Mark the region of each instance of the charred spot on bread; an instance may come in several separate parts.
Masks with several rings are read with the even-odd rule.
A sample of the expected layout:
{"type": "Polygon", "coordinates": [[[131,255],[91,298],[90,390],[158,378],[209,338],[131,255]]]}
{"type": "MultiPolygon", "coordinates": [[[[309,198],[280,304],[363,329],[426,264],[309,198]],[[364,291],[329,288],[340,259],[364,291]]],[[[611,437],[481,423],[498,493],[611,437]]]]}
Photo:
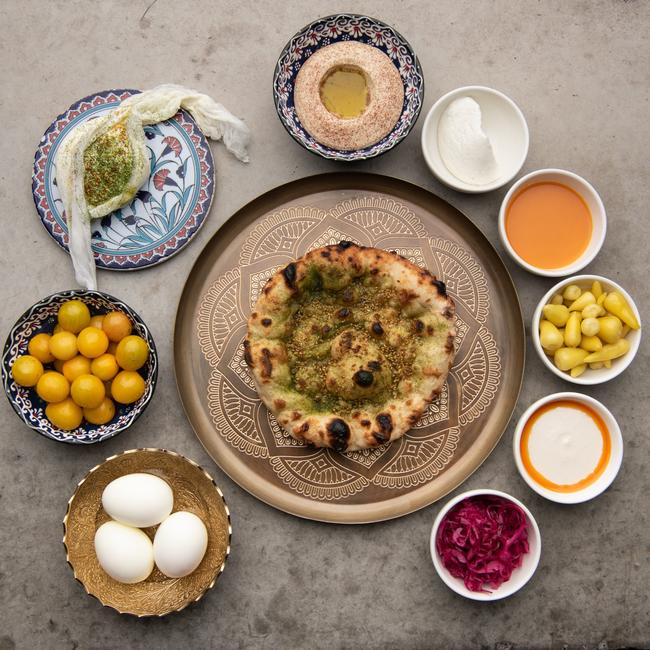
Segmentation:
{"type": "Polygon", "coordinates": [[[372,333],[376,336],[381,336],[384,334],[384,330],[380,322],[376,321],[372,323],[371,328],[372,333]]]}
{"type": "Polygon", "coordinates": [[[295,289],[296,276],[297,276],[295,263],[291,262],[282,270],[282,274],[285,280],[286,285],[290,289],[295,289]]]}
{"type": "Polygon", "coordinates": [[[327,425],[327,430],[332,448],[338,451],[345,451],[347,448],[350,435],[350,428],[344,420],[340,418],[332,418],[327,425]]]}
{"type": "Polygon", "coordinates": [[[390,436],[386,436],[383,432],[379,431],[373,431],[372,435],[375,441],[378,445],[380,445],[388,441],[390,436]]]}
{"type": "Polygon", "coordinates": [[[450,353],[454,350],[455,336],[454,334],[450,333],[447,337],[445,345],[445,350],[448,352],[446,353],[450,353]]]}
{"type": "Polygon", "coordinates": [[[393,430],[393,421],[391,415],[387,413],[380,413],[375,417],[380,432],[388,438],[393,430]]]}
{"type": "Polygon", "coordinates": [[[443,281],[435,279],[434,280],[433,278],[432,283],[437,289],[439,294],[443,297],[447,297],[446,285],[443,281]]]}
{"type": "Polygon", "coordinates": [[[408,419],[409,423],[412,427],[416,425],[420,418],[421,414],[420,412],[413,412],[413,413],[409,415],[408,419]]]}
{"type": "Polygon", "coordinates": [[[266,327],[268,327],[272,325],[272,320],[269,318],[264,318],[261,320],[261,324],[266,327]]]}
{"type": "Polygon", "coordinates": [[[243,343],[244,353],[244,359],[246,363],[249,367],[253,367],[253,362],[250,350],[250,343],[248,339],[245,339],[243,343]]]}
{"type": "Polygon", "coordinates": [[[368,387],[372,385],[374,380],[374,376],[372,372],[364,370],[359,370],[353,374],[353,381],[359,386],[364,387],[368,387]]]}
{"type": "Polygon", "coordinates": [[[262,363],[261,376],[264,378],[270,378],[272,373],[272,363],[271,361],[272,355],[268,348],[262,348],[261,353],[261,365],[262,363]]]}

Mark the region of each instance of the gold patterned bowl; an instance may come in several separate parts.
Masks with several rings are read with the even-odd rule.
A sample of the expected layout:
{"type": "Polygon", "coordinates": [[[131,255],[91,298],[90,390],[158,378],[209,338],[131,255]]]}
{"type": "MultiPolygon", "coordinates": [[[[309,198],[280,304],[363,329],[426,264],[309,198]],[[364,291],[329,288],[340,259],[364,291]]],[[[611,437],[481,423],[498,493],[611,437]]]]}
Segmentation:
{"type": "MultiPolygon", "coordinates": [[[[95,597],[104,605],[123,613],[139,616],[161,616],[184,609],[188,605],[201,599],[206,592],[213,587],[224,568],[229,553],[232,530],[229,511],[222,493],[209,474],[194,462],[176,453],[161,449],[146,448],[130,450],[108,458],[104,462],[90,470],[80,482],[71,498],[63,521],[64,531],[63,543],[66,549],[66,556],[76,578],[90,595],[95,597]],[[124,584],[116,581],[103,571],[95,555],[94,538],[96,529],[111,518],[103,510],[101,503],[102,492],[111,481],[123,475],[135,472],[143,472],[156,475],[168,482],[174,493],[174,511],[184,510],[192,512],[201,518],[208,530],[208,546],[202,562],[193,573],[182,578],[168,578],[155,567],[148,579],[136,584],[124,584]]],[[[156,526],[143,530],[153,539],[156,526]]]]}

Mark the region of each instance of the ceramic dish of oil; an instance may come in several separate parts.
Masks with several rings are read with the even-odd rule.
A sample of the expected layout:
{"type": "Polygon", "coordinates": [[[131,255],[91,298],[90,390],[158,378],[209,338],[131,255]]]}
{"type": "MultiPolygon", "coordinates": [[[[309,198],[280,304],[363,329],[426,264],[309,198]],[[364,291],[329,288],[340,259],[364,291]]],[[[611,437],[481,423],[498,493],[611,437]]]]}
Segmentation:
{"type": "MultiPolygon", "coordinates": [[[[369,159],[386,153],[407,137],[420,115],[424,97],[424,78],[420,63],[413,49],[406,39],[392,27],[372,17],[350,13],[339,13],[316,19],[298,31],[287,43],[280,54],[273,74],[273,99],[279,119],[291,137],[308,151],[325,158],[341,161],[349,161],[369,159]],[[405,93],[401,112],[392,129],[381,139],[370,146],[348,150],[337,149],[318,142],[307,130],[298,117],[295,106],[294,93],[297,76],[305,63],[318,50],[340,42],[354,42],[372,46],[386,55],[397,70],[402,81],[405,93]]],[[[373,90],[370,80],[344,67],[342,74],[335,69],[327,84],[321,87],[321,101],[330,112],[349,120],[357,119],[367,110],[373,90]],[[353,96],[342,102],[345,106],[339,106],[339,92],[353,96]],[[334,99],[336,106],[332,106],[330,92],[334,99]]]]}
{"type": "Polygon", "coordinates": [[[592,398],[578,393],[566,392],[553,394],[539,400],[529,407],[519,420],[513,440],[513,452],[518,470],[525,482],[540,495],[555,502],[568,504],[584,502],[601,494],[614,480],[621,465],[623,453],[623,443],[620,429],[613,415],[603,404],[592,398]]]}

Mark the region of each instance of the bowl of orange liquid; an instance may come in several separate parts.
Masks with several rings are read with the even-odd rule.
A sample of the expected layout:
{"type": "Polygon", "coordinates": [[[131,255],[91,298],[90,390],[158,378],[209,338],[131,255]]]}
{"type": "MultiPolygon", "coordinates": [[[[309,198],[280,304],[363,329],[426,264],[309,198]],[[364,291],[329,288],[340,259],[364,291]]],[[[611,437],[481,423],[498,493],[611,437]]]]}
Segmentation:
{"type": "Polygon", "coordinates": [[[596,497],[611,485],[621,466],[623,454],[623,441],[619,425],[610,411],[600,402],[586,395],[573,392],[563,392],[546,396],[533,404],[524,412],[517,425],[513,439],[513,452],[518,471],[529,487],[542,496],[552,501],[566,504],[581,503],[596,497]]]}
{"type": "Polygon", "coordinates": [[[569,171],[557,169],[543,169],[531,173],[523,177],[512,186],[503,200],[499,215],[499,233],[501,242],[515,262],[530,272],[547,277],[561,277],[575,273],[587,266],[597,255],[605,239],[607,221],[605,208],[600,197],[591,184],[581,177],[569,171]]]}

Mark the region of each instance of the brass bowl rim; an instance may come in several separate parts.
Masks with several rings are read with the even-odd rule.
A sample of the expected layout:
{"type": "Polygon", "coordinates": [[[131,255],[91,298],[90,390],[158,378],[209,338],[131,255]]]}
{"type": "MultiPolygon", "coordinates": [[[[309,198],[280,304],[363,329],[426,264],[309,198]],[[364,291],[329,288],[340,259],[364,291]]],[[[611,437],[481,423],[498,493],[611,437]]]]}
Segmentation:
{"type": "Polygon", "coordinates": [[[180,612],[193,603],[200,601],[207,592],[212,589],[223,572],[231,551],[232,527],[230,512],[223,493],[210,474],[200,465],[186,456],[173,451],[162,448],[154,448],[145,447],[126,450],[108,457],[98,464],[91,468],[77,484],[73,493],[67,503],[66,513],[63,519],[64,532],[62,541],[66,554],[66,562],[73,572],[74,578],[84,589],[87,594],[99,601],[102,606],[110,608],[122,615],[128,615],[143,618],[156,617],[160,618],[174,612],[180,612]],[[103,601],[100,595],[91,592],[78,575],[70,559],[67,542],[67,526],[72,504],[76,497],[80,488],[94,472],[107,463],[121,456],[140,452],[161,452],[181,459],[191,464],[203,473],[211,482],[222,500],[228,524],[228,539],[224,559],[219,569],[208,586],[196,597],[184,603],[181,607],[160,613],[142,614],[136,614],[127,610],[123,610],[103,601]]]}

